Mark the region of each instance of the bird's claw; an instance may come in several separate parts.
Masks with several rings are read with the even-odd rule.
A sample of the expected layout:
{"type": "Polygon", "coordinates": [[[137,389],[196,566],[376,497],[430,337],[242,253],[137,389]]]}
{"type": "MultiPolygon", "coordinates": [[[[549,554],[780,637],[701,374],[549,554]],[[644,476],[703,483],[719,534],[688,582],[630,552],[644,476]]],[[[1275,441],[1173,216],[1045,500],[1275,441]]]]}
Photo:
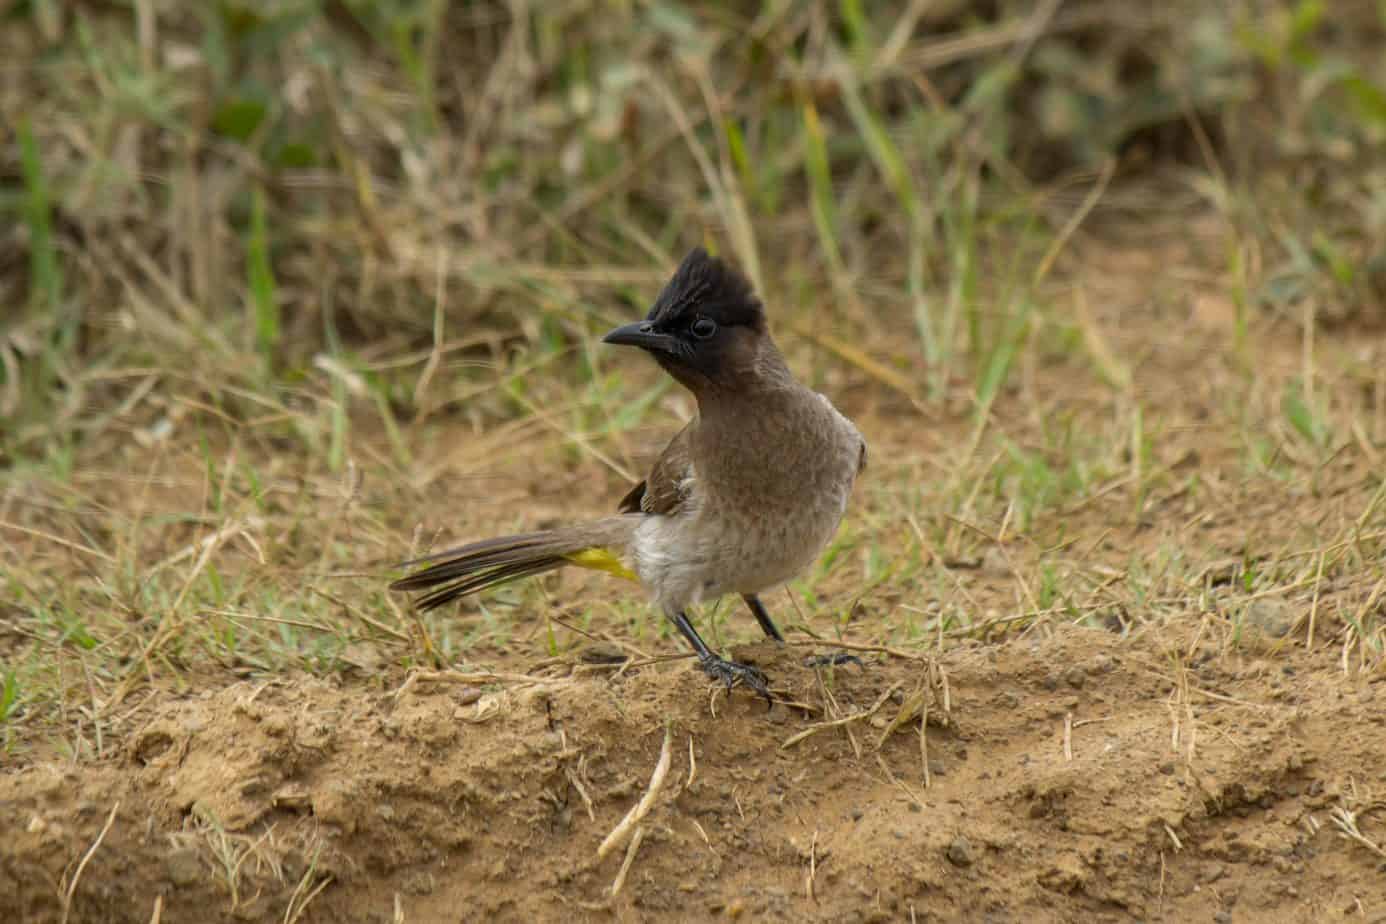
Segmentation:
{"type": "Polygon", "coordinates": [[[699,668],[712,679],[723,681],[728,691],[738,685],[743,685],[756,692],[766,700],[769,707],[773,709],[773,699],[770,693],[767,676],[757,667],[728,660],[714,656],[700,660],[699,668]]]}
{"type": "Polygon", "coordinates": [[[854,664],[864,671],[866,664],[857,656],[842,652],[837,653],[818,655],[806,658],[804,662],[805,666],[814,668],[826,666],[839,666],[849,664],[854,664]]]}

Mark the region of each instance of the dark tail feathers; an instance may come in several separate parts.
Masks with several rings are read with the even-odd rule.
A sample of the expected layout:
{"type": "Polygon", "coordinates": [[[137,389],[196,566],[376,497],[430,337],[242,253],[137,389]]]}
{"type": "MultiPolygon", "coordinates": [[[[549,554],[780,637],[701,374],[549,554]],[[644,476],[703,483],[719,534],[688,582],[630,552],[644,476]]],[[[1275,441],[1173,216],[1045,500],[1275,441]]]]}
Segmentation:
{"type": "Polygon", "coordinates": [[[624,516],[609,518],[581,526],[483,540],[403,563],[403,567],[428,566],[391,584],[389,589],[402,591],[431,590],[415,602],[420,609],[430,610],[465,596],[515,580],[557,569],[570,563],[567,556],[593,547],[612,546],[623,549],[638,517],[624,516]]]}

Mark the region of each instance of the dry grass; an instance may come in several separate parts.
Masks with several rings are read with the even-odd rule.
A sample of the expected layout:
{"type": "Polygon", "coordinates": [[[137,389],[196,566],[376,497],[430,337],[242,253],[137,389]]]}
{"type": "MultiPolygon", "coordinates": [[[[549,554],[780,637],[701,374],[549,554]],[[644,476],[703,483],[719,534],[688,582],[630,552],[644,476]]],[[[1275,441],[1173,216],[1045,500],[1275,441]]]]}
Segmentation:
{"type": "MultiPolygon", "coordinates": [[[[6,750],[83,759],[104,754],[139,691],[304,671],[377,677],[464,663],[477,677],[602,638],[656,654],[676,647],[640,602],[581,578],[504,589],[456,614],[416,615],[382,591],[390,564],[434,543],[604,511],[691,405],[653,371],[601,350],[593,335],[641,311],[679,254],[698,241],[731,253],[761,284],[795,369],[859,419],[873,443],[871,474],[832,549],[777,607],[805,636],[912,654],[1075,622],[1129,632],[1192,619],[1228,647],[1338,646],[1346,674],[1381,672],[1386,508],[1386,357],[1380,345],[1383,175],[1372,157],[1383,129],[1371,10],[1351,37],[1316,18],[1310,4],[1181,5],[1133,16],[1125,4],[1004,4],[971,15],[954,4],[771,4],[751,14],[659,4],[568,3],[514,18],[523,5],[402,4],[391,20],[371,4],[279,4],[198,14],[138,1],[127,6],[20,4],[0,36],[7,57],[0,203],[19,219],[0,238],[0,299],[22,308],[0,324],[1,733],[6,750]]],[[[723,644],[745,629],[726,606],[706,617],[723,644]]]]}

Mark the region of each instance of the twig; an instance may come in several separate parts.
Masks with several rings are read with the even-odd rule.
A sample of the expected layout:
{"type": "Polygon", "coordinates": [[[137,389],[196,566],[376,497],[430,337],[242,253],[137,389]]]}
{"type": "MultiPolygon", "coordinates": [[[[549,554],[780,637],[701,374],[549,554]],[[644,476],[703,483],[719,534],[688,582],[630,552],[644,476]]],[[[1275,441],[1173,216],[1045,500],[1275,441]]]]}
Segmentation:
{"type": "Polygon", "coordinates": [[[118,800],[113,806],[103,827],[96,838],[79,863],[63,897],[63,909],[61,919],[62,924],[67,924],[75,892],[81,876],[92,857],[100,846],[113,824],[120,805],[118,800]]]}
{"type": "Polygon", "coordinates": [[[613,849],[621,843],[648,813],[652,807],[663,785],[671,763],[672,729],[666,726],[661,752],[646,793],[604,840],[597,850],[598,859],[602,859],[613,849]]]}

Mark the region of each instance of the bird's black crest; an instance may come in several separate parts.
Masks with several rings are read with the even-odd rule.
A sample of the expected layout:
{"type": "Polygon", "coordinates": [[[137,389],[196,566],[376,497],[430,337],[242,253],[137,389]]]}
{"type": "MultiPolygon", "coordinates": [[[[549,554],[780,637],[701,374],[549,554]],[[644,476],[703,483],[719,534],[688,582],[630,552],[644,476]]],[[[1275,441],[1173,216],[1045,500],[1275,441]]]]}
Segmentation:
{"type": "Polygon", "coordinates": [[[686,256],[672,278],[661,291],[646,319],[660,327],[674,326],[691,313],[711,318],[722,326],[744,325],[760,328],[764,327],[764,309],[748,281],[725,261],[711,256],[699,246],[686,256]]]}

